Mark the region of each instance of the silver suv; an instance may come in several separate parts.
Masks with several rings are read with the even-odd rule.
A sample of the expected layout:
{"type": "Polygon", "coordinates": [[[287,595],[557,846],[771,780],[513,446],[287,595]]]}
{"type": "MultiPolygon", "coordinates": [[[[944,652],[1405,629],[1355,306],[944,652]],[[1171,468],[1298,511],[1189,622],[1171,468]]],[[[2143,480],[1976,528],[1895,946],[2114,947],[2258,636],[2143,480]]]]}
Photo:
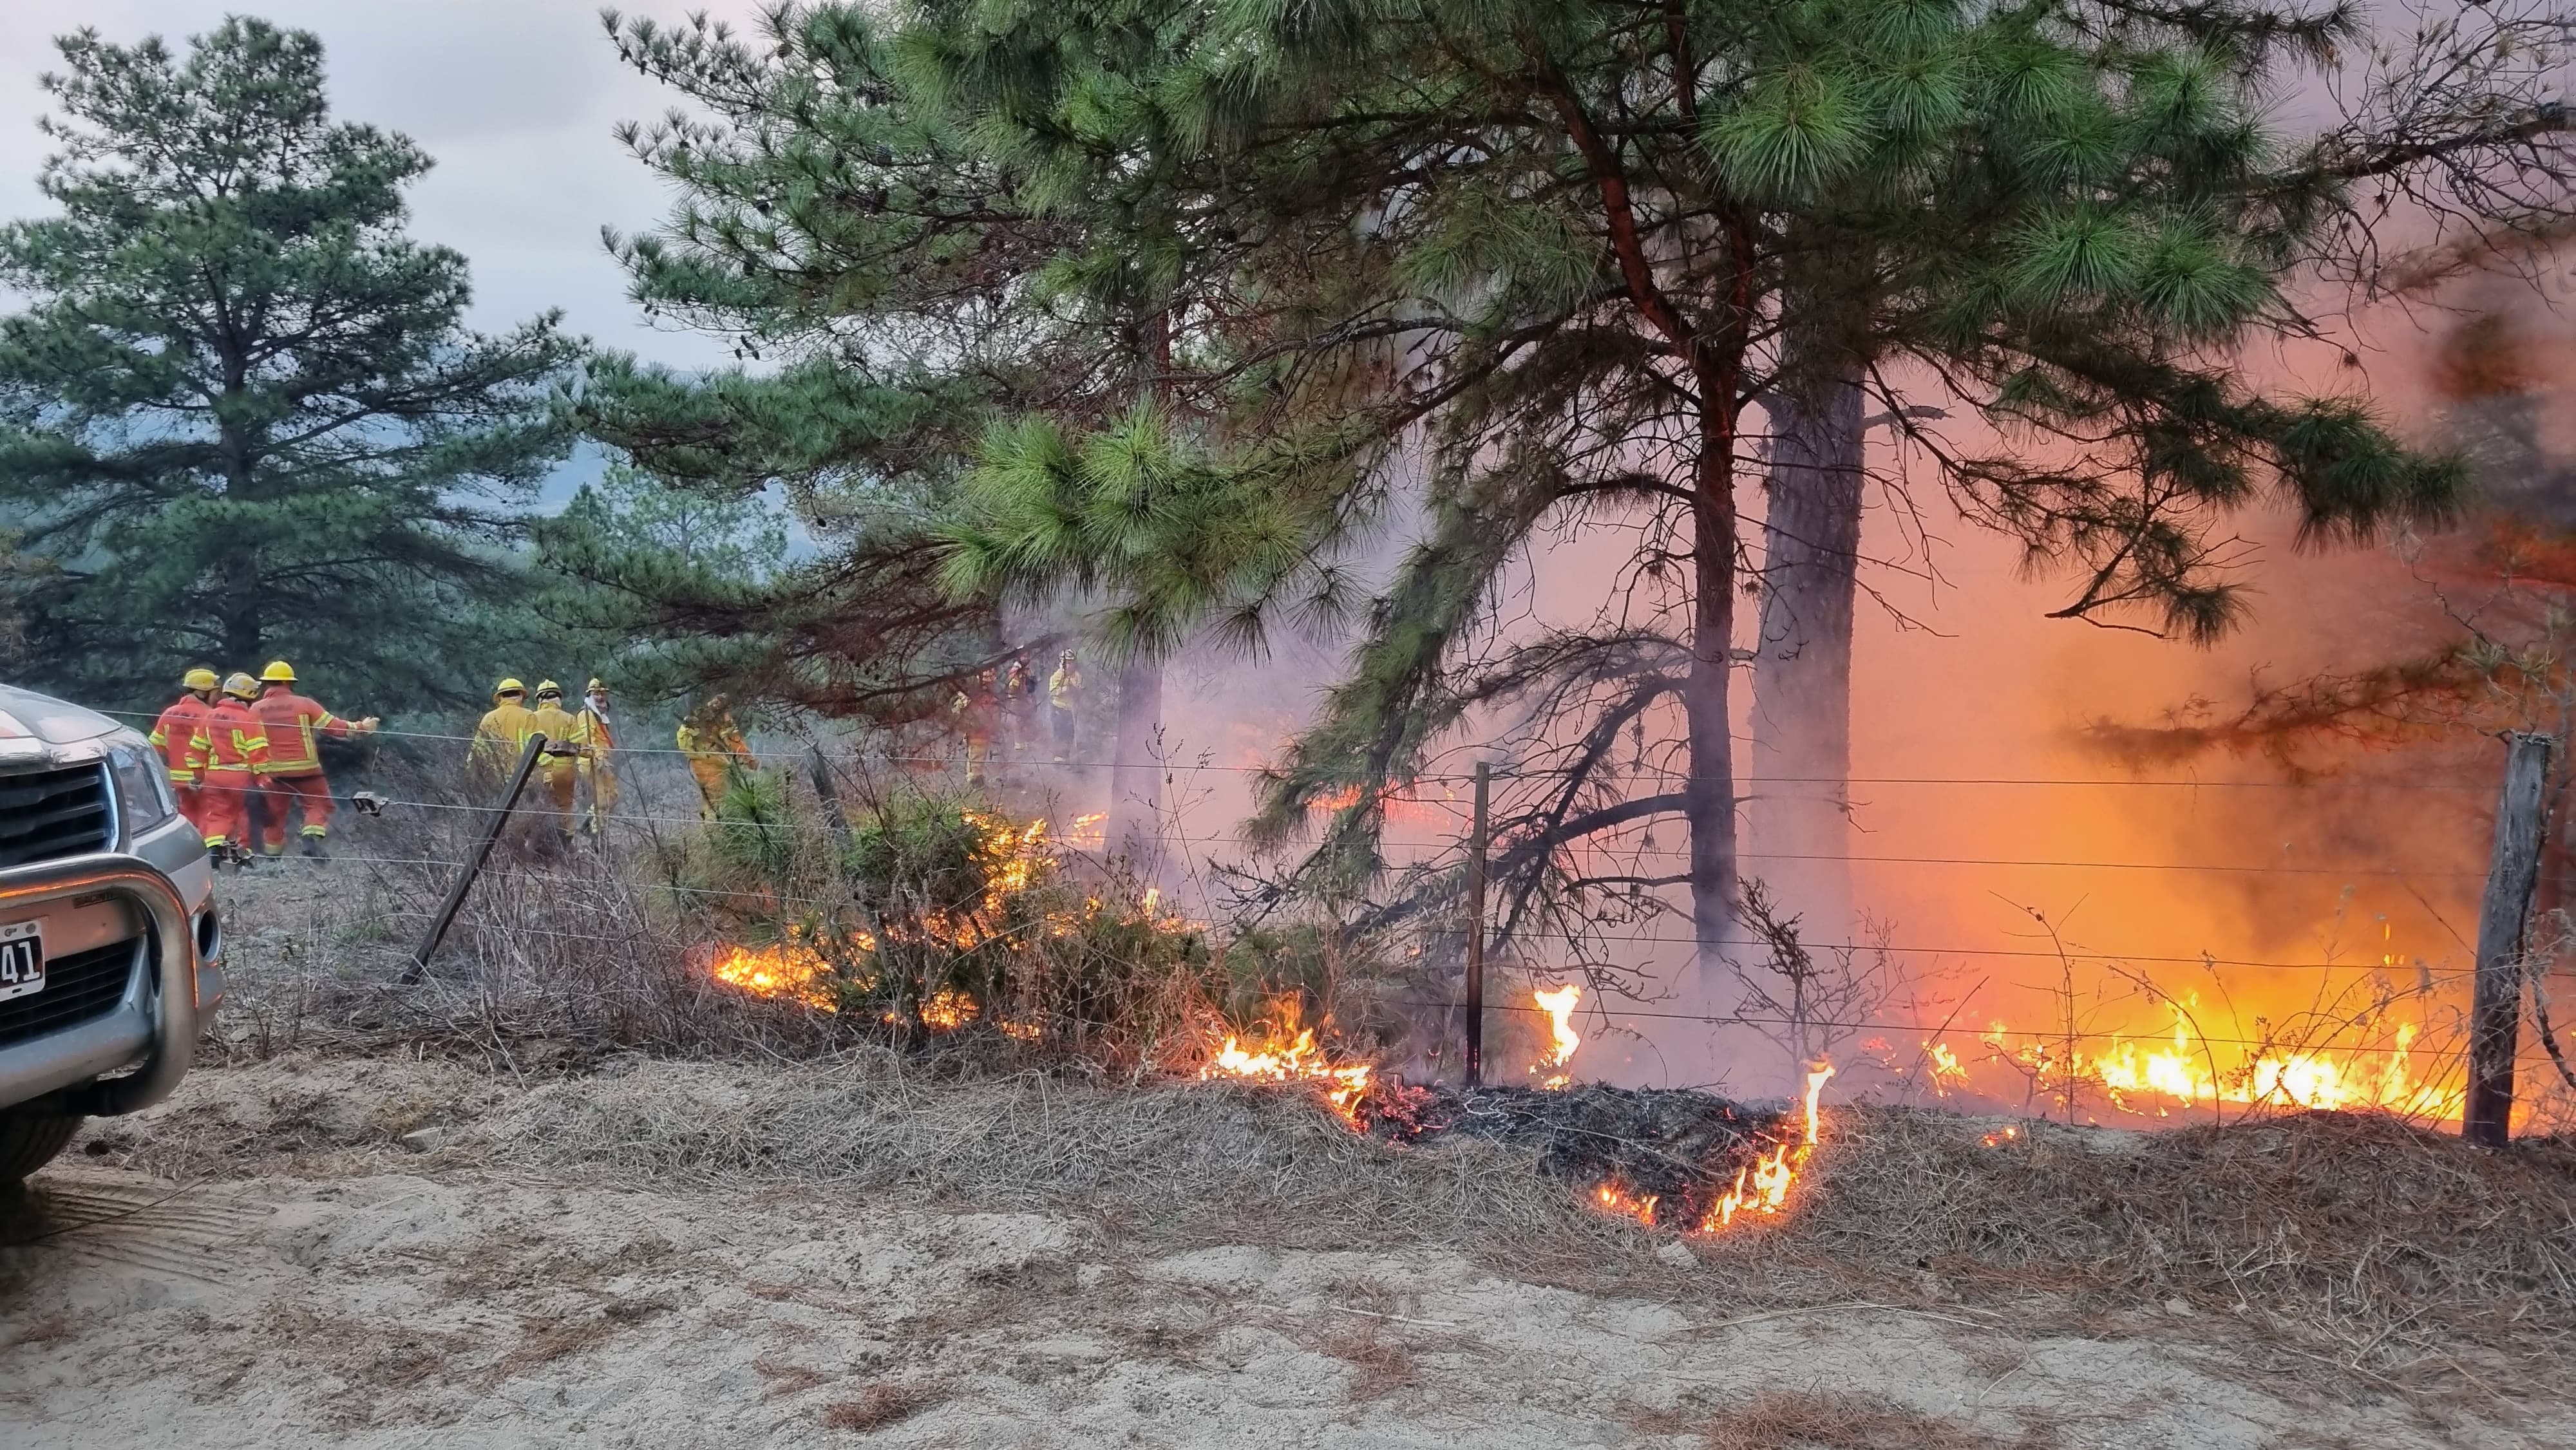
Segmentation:
{"type": "Polygon", "coordinates": [[[13,1184],[61,1150],[85,1116],[129,1113],[165,1098],[191,1064],[195,1043],[221,998],[220,924],[211,900],[212,871],[198,830],[179,814],[162,761],[143,736],[93,712],[32,692],[0,685],[0,1189],[13,1184]]]}

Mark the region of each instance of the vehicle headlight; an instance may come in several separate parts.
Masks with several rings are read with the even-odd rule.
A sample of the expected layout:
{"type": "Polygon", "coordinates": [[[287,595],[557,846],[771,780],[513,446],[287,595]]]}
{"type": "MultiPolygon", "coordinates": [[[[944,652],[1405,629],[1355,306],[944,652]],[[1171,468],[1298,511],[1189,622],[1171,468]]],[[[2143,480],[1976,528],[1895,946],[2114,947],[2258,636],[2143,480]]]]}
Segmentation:
{"type": "Polygon", "coordinates": [[[150,744],[139,737],[113,745],[108,755],[125,824],[124,834],[129,840],[168,822],[178,811],[169,786],[164,762],[150,744]]]}

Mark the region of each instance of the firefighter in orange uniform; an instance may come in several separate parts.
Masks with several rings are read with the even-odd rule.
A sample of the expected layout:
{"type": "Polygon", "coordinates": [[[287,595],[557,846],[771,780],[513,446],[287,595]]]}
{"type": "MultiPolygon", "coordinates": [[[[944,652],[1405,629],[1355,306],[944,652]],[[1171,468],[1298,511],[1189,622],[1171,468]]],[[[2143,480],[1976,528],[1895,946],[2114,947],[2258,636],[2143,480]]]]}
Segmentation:
{"type": "Polygon", "coordinates": [[[210,743],[206,725],[220,684],[213,670],[201,666],[188,670],[183,677],[183,694],[159,716],[148,740],[163,756],[170,783],[183,816],[203,830],[201,783],[210,743]]]}
{"type": "Polygon", "coordinates": [[[295,693],[296,675],[287,661],[275,660],[262,671],[263,690],[253,708],[268,742],[268,760],[263,783],[268,800],[261,845],[266,856],[283,856],[289,806],[301,807],[300,853],[319,859],[333,809],[332,795],[318,755],[317,735],[340,740],[374,731],[379,722],[375,716],[352,722],[331,714],[316,701],[295,693]]]}
{"type": "Polygon", "coordinates": [[[236,672],[224,682],[222,697],[212,706],[206,726],[210,747],[201,795],[205,814],[201,827],[207,849],[239,866],[250,859],[248,799],[268,767],[268,745],[261,724],[250,703],[259,686],[247,673],[236,672]]]}

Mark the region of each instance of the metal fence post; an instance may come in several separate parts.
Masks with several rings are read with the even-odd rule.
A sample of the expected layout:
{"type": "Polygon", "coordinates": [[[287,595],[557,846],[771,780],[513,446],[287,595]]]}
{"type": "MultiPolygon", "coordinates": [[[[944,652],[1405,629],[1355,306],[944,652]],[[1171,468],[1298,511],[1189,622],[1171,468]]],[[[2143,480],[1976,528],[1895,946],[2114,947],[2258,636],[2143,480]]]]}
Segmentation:
{"type": "Polygon", "coordinates": [[[530,736],[512,779],[470,857],[463,864],[400,980],[405,986],[421,982],[431,956],[438,947],[499,838],[548,741],[540,734],[530,736]]]}

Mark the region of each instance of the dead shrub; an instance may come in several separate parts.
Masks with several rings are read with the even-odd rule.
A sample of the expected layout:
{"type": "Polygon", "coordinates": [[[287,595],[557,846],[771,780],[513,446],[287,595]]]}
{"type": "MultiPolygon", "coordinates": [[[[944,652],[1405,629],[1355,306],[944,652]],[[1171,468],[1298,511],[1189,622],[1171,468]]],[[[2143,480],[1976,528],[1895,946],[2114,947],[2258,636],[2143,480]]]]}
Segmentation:
{"type": "Polygon", "coordinates": [[[826,1429],[872,1431],[902,1422],[949,1398],[944,1388],[923,1384],[880,1383],[872,1385],[856,1399],[834,1402],[826,1407],[821,1418],[826,1429]]]}

